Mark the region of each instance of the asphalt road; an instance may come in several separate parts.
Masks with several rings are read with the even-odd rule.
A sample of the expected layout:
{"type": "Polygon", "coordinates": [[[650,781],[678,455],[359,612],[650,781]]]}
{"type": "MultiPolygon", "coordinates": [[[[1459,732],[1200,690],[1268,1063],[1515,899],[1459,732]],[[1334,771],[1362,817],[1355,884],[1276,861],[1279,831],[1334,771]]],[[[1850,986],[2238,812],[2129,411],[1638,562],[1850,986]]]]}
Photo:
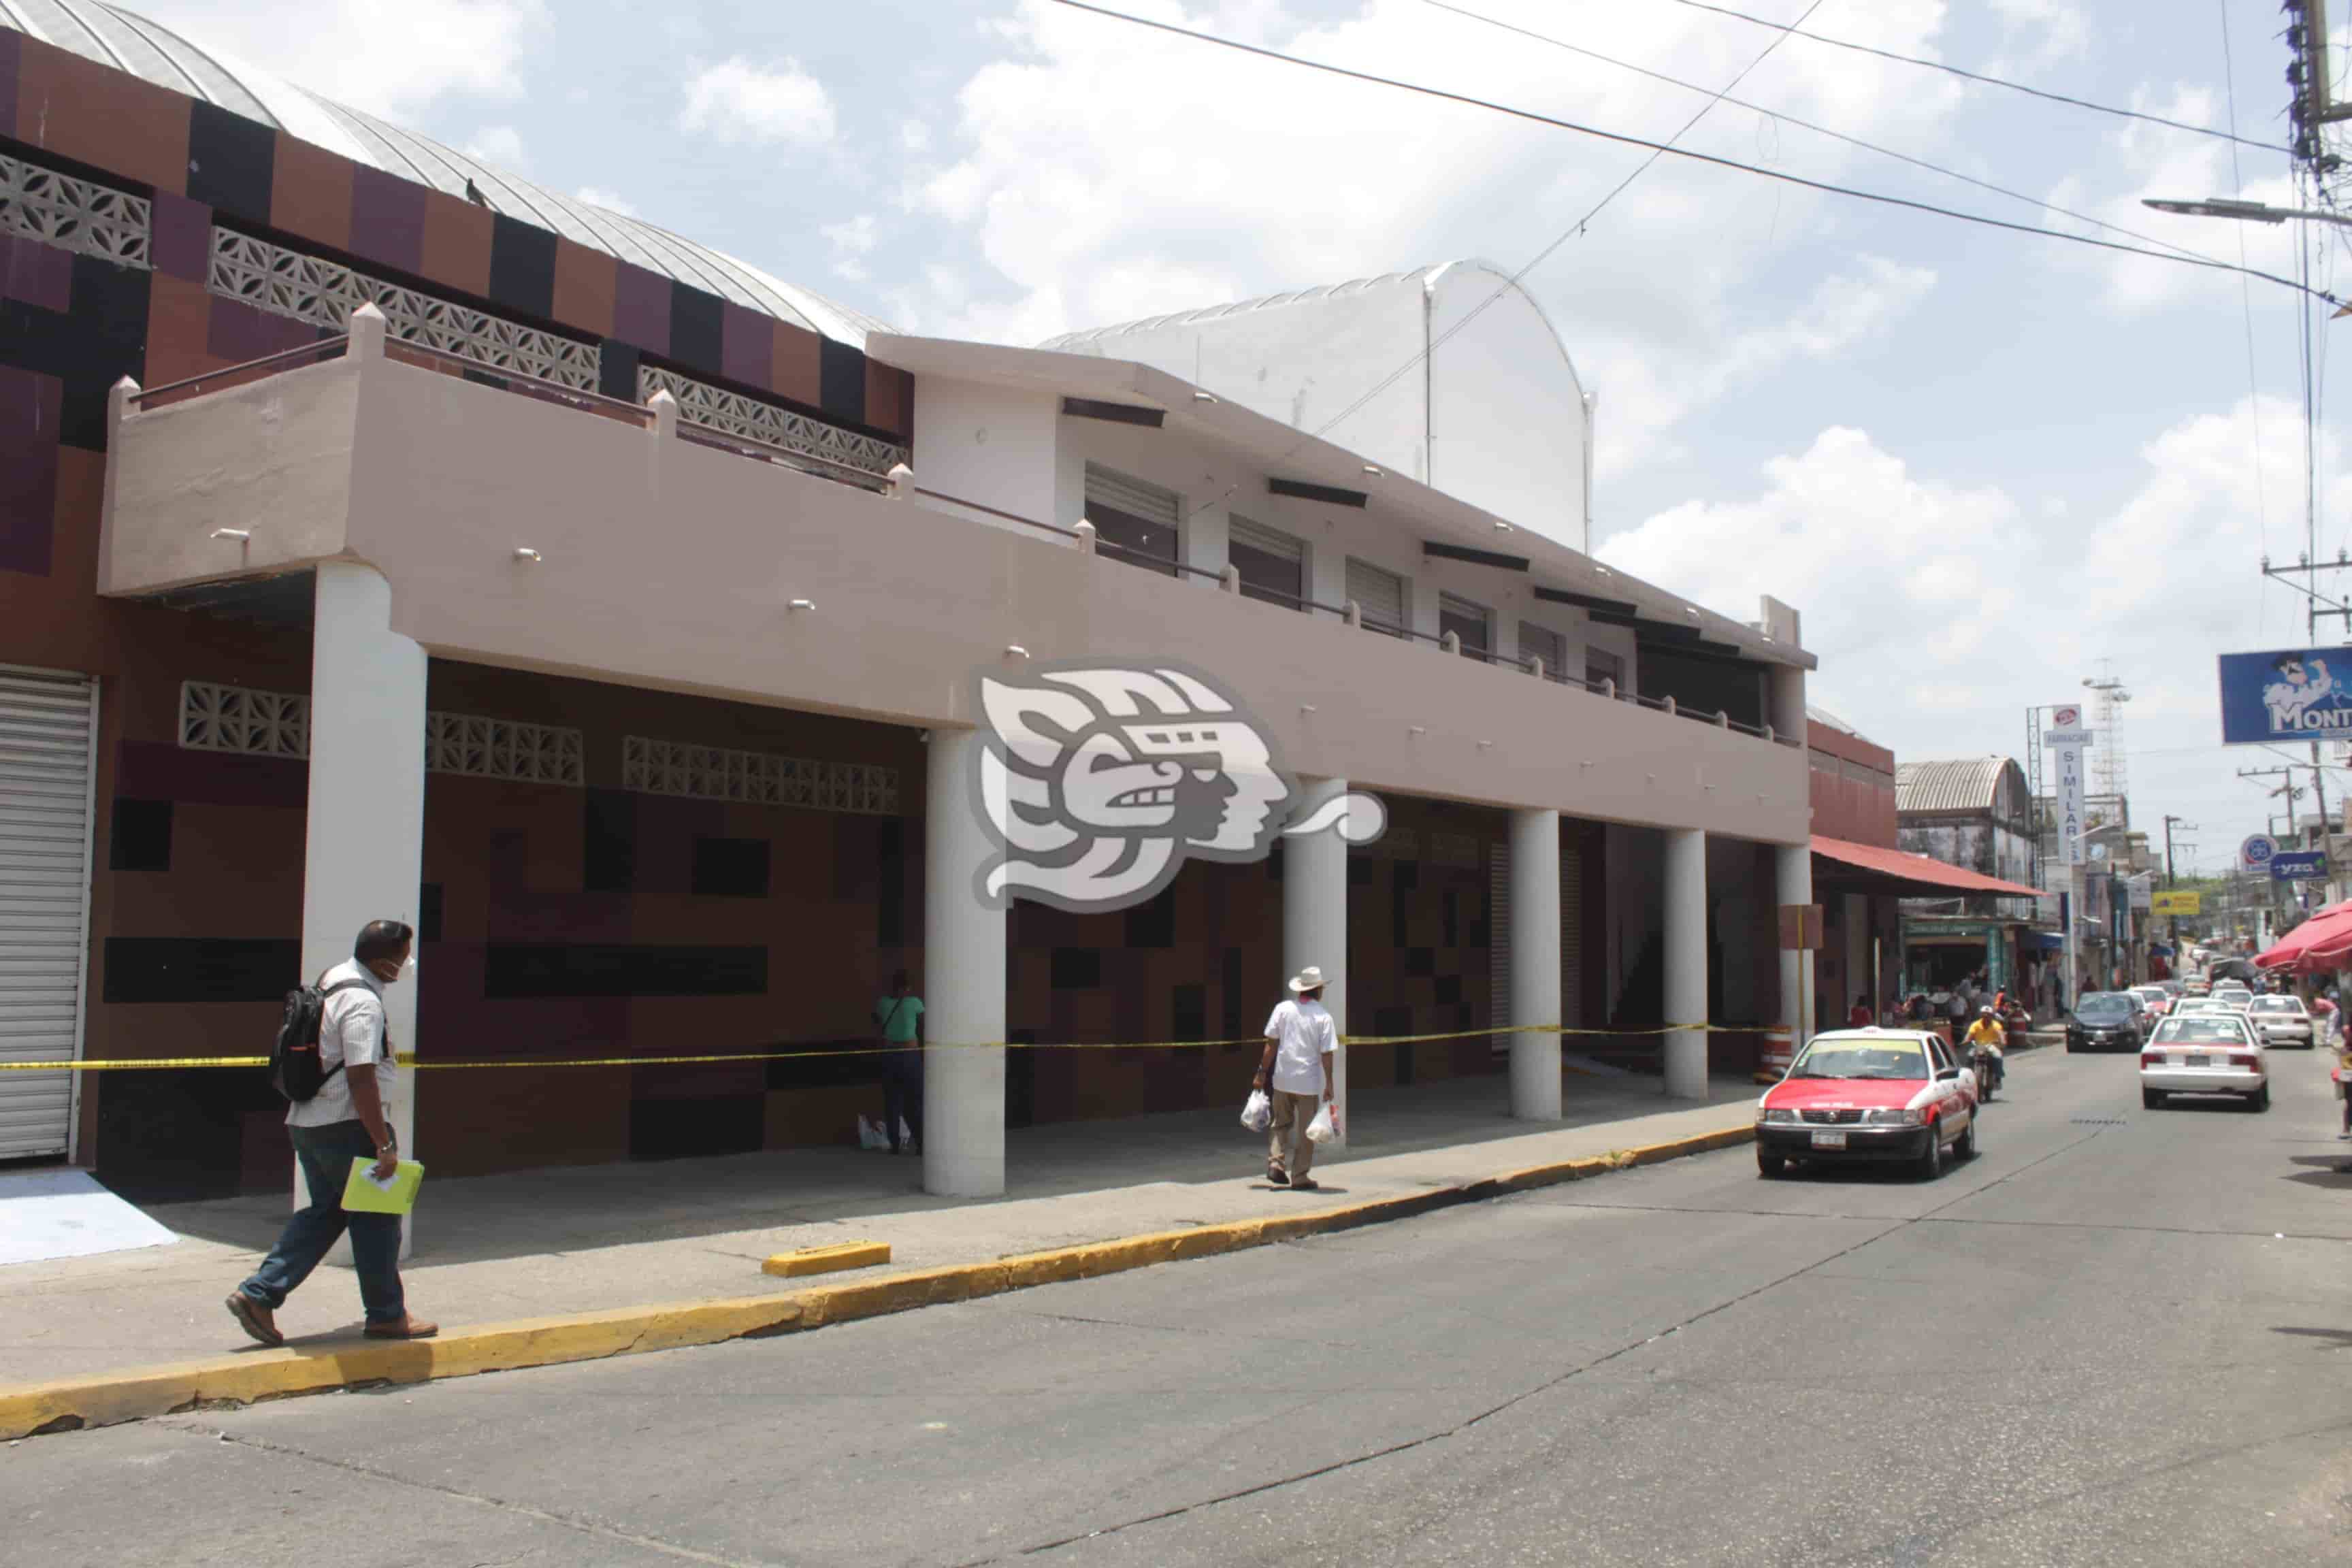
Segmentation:
{"type": "Polygon", "coordinates": [[[2131,1058],[2021,1057],[1975,1158],[1930,1184],[1873,1172],[1765,1184],[1742,1149],[1353,1233],[767,1341],[220,1412],[26,1441],[0,1453],[0,1557],[26,1564],[378,1565],[752,1563],[1349,1564],[1657,1563],[2309,1564],[2352,1562],[2352,1144],[2337,1143],[2324,1055],[2276,1058],[2273,1110],[2140,1108],[2131,1058]]]}

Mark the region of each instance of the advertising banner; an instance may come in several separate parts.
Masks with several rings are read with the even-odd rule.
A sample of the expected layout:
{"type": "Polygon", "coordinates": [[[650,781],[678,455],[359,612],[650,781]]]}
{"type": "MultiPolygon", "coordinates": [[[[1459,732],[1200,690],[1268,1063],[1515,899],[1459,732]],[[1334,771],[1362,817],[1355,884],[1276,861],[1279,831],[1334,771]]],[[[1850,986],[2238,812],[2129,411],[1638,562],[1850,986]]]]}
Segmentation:
{"type": "Polygon", "coordinates": [[[2048,738],[2053,751],[2056,771],[2056,807],[2060,835],[2062,864],[2071,868],[2084,864],[2084,849],[2082,835],[2086,826],[2084,770],[2084,728],[2080,706],[2061,705],[2053,710],[2053,726],[2048,738]]]}
{"type": "Polygon", "coordinates": [[[2263,869],[2279,851],[2275,840],[2267,835],[2257,834],[2249,837],[2241,843],[2240,862],[2242,869],[2258,872],[2263,869]]]}
{"type": "Polygon", "coordinates": [[[2324,850],[2280,851],[2273,855],[2268,863],[2272,880],[2278,881],[2324,880],[2328,876],[2327,857],[2324,850]]]}
{"type": "Polygon", "coordinates": [[[2223,744],[2274,743],[2283,740],[2336,740],[2352,737],[2352,649],[2340,647],[2226,654],[2218,658],[2223,744]]]}
{"type": "Polygon", "coordinates": [[[2195,917],[2201,914],[2201,890],[2155,890],[2152,900],[2152,913],[2161,916],[2195,917]]]}

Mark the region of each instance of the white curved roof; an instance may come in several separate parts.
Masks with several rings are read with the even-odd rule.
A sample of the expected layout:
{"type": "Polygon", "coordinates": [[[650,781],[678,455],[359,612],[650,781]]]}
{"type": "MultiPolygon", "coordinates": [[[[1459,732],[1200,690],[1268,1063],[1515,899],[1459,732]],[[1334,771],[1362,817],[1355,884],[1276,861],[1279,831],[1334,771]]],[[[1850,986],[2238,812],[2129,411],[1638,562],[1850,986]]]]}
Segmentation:
{"type": "Polygon", "coordinates": [[[1042,350],[1081,353],[1109,339],[1150,332],[1308,301],[1342,298],[1388,288],[1425,288],[1453,262],[1221,304],[1061,334],[1035,345],[1042,350]]]}
{"type": "Polygon", "coordinates": [[[9,26],[100,64],[130,72],[155,85],[205,100],[382,171],[462,197],[470,178],[497,210],[656,273],[861,349],[868,333],[891,331],[886,322],[775,278],[762,269],[645,222],[554,192],[358,110],[332,102],[215,51],[209,51],[145,18],[97,0],[0,0],[0,26],[9,26]]]}

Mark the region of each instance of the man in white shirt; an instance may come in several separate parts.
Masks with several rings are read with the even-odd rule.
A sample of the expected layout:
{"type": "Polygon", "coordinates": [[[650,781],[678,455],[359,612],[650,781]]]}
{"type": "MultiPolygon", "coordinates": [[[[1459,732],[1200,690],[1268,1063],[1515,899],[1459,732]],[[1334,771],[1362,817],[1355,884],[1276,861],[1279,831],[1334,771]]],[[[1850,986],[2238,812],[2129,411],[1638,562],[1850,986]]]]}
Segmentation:
{"type": "Polygon", "coordinates": [[[1277,1005],[1264,1032],[1268,1041],[1254,1085],[1268,1094],[1272,1109],[1267,1180],[1275,1185],[1312,1192],[1318,1186],[1309,1176],[1316,1144],[1305,1135],[1319,1104],[1333,1100],[1333,1058],[1337,1045],[1335,1022],[1320,1002],[1325,984],[1318,966],[1307,966],[1287,984],[1295,998],[1277,1005]]]}
{"type": "Polygon", "coordinates": [[[396,1060],[387,1033],[382,989],[401,977],[410,965],[414,931],[403,922],[378,920],[362,930],[352,959],[329,969],[319,983],[326,994],[319,1034],[320,1068],[328,1075],[313,1098],[291,1104],[286,1120],[307,1191],[308,1204],[292,1215],[263,1265],[227,1299],[226,1307],[250,1337],[268,1346],[285,1342],[272,1316],[347,1229],[350,1233],[369,1338],[426,1339],[438,1328],[407,1314],[397,1267],[402,1226],[398,1215],[344,1211],[341,1204],[353,1163],[367,1162],[379,1181],[396,1172],[399,1154],[387,1105],[396,1086],[396,1060]]]}

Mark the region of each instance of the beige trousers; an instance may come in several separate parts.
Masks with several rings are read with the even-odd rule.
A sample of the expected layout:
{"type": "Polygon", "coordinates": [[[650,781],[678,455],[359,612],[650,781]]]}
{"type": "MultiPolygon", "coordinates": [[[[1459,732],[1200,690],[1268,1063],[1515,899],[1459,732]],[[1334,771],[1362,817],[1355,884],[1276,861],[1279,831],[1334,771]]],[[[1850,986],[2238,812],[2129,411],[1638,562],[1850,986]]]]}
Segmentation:
{"type": "Polygon", "coordinates": [[[1283,1170],[1294,1179],[1309,1173],[1316,1146],[1307,1136],[1307,1130],[1320,1106],[1320,1094],[1297,1093],[1269,1089],[1273,1118],[1269,1131],[1269,1166],[1283,1170]]]}

